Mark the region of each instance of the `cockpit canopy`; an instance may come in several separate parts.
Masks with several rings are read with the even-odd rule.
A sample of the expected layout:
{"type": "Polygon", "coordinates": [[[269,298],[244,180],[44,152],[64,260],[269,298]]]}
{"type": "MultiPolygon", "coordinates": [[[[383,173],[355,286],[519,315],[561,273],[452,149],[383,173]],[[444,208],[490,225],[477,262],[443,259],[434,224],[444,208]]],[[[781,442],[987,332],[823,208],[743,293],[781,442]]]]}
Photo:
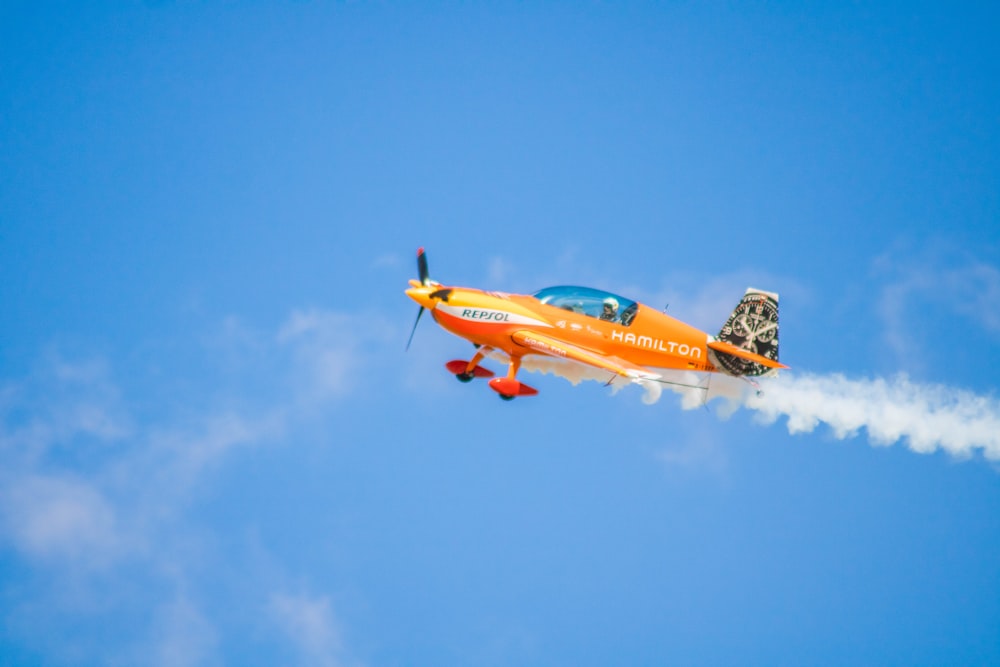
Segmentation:
{"type": "Polygon", "coordinates": [[[592,288],[573,286],[556,286],[540,290],[533,295],[542,303],[603,320],[627,326],[631,324],[638,307],[636,302],[612,293],[592,288]]]}

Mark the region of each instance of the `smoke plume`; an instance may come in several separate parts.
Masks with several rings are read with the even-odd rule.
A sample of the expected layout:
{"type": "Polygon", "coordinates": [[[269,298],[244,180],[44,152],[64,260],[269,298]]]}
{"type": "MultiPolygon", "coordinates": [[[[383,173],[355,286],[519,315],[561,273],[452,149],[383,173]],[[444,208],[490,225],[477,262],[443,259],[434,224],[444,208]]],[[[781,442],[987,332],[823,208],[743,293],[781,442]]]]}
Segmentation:
{"type": "Polygon", "coordinates": [[[930,453],[940,448],[957,457],[969,457],[979,448],[988,460],[1000,461],[1000,400],[945,385],[913,382],[904,374],[892,378],[850,379],[840,375],[786,374],[765,382],[761,397],[750,391],[742,403],[747,407],[756,410],[765,423],[772,423],[783,416],[787,417],[787,428],[791,434],[813,431],[820,423],[826,424],[839,439],[854,436],[864,429],[873,445],[889,445],[903,439],[911,451],[930,453]]]}
{"type": "Polygon", "coordinates": [[[929,453],[941,449],[958,458],[970,457],[978,448],[988,460],[1000,461],[1000,401],[965,390],[938,384],[915,382],[904,376],[851,379],[839,374],[820,375],[786,373],[778,377],[761,380],[759,393],[746,382],[727,376],[710,376],[707,391],[672,387],[682,395],[682,407],[688,409],[710,402],[717,397],[725,400],[719,410],[724,416],[741,407],[756,411],[761,423],[772,424],[784,416],[789,434],[809,433],[824,423],[836,438],[841,439],[858,436],[863,429],[872,445],[887,446],[902,440],[914,452],[929,453]]]}
{"type": "MultiPolygon", "coordinates": [[[[809,433],[824,424],[837,439],[856,437],[864,430],[872,445],[887,446],[902,441],[914,452],[930,453],[940,449],[960,458],[972,457],[979,449],[987,460],[1000,461],[1000,400],[945,385],[915,382],[905,376],[851,379],[839,374],[820,375],[785,372],[778,377],[761,379],[759,391],[743,380],[719,374],[706,375],[679,371],[663,371],[662,381],[639,381],[644,391],[643,401],[648,404],[657,403],[665,388],[680,395],[682,409],[693,409],[711,404],[724,419],[741,407],[756,411],[760,423],[772,424],[784,416],[789,434],[809,433]]],[[[524,369],[557,375],[577,384],[585,379],[608,383],[611,374],[584,366],[545,358],[525,357],[524,369]]],[[[617,378],[610,384],[615,392],[629,385],[628,379],[617,378]]]]}

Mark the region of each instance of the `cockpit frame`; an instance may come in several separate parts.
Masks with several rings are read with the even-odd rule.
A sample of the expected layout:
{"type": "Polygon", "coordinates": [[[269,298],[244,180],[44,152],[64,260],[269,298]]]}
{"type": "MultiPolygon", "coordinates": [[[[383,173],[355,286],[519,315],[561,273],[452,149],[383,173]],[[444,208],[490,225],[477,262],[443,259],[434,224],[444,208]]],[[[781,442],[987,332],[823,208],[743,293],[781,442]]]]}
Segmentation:
{"type": "Polygon", "coordinates": [[[632,323],[638,308],[638,302],[613,293],[593,288],[576,286],[554,286],[537,291],[532,295],[542,303],[602,320],[626,326],[632,323]]]}

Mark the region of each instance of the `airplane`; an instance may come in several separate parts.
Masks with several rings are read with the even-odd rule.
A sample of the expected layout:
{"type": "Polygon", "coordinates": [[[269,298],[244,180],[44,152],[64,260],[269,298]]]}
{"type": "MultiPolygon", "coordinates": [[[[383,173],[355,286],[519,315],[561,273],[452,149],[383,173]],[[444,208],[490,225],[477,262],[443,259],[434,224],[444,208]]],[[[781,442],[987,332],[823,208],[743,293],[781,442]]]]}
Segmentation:
{"type": "Polygon", "coordinates": [[[753,378],[776,374],[779,369],[789,368],[778,361],[778,294],[749,287],[716,337],[646,305],[603,290],[574,286],[554,286],[526,295],[444,285],[430,279],[426,254],[422,247],[417,250],[418,280],[411,279],[406,294],[420,306],[407,345],[408,350],[421,317],[426,309],[442,328],[473,343],[477,350],[470,360],[451,360],[444,365],[461,382],[490,377],[488,384],[503,400],[535,395],[539,392],[516,378],[524,357],[537,354],[572,361],[609,373],[609,384],[620,377],[635,383],[666,382],[658,369],[720,373],[744,379],[761,391],[753,378]],[[503,352],[509,360],[506,376],[499,377],[479,364],[496,351],[503,352]]]}

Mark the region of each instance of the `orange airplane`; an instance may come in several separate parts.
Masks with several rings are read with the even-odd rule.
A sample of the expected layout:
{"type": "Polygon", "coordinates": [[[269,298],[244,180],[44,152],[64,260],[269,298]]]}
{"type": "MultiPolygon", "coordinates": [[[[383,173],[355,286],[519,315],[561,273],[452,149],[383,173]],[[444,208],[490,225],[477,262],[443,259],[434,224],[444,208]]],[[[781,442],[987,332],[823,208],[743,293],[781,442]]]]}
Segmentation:
{"type": "Polygon", "coordinates": [[[406,294],[420,305],[407,350],[425,308],[442,328],[473,343],[477,349],[471,360],[451,360],[445,367],[461,381],[490,377],[489,386],[505,400],[537,394],[537,390],[515,379],[524,356],[541,355],[577,362],[609,372],[609,383],[619,376],[635,382],[665,382],[655,369],[719,372],[744,379],[757,386],[750,378],[773,374],[786,366],[778,362],[778,294],[749,288],[717,336],[710,335],[650,307],[609,292],[585,287],[563,286],[545,288],[529,296],[444,285],[430,279],[424,248],[417,251],[419,281],[411,279],[406,294]],[[503,351],[510,359],[506,377],[499,377],[479,364],[493,351],[503,351]]]}

